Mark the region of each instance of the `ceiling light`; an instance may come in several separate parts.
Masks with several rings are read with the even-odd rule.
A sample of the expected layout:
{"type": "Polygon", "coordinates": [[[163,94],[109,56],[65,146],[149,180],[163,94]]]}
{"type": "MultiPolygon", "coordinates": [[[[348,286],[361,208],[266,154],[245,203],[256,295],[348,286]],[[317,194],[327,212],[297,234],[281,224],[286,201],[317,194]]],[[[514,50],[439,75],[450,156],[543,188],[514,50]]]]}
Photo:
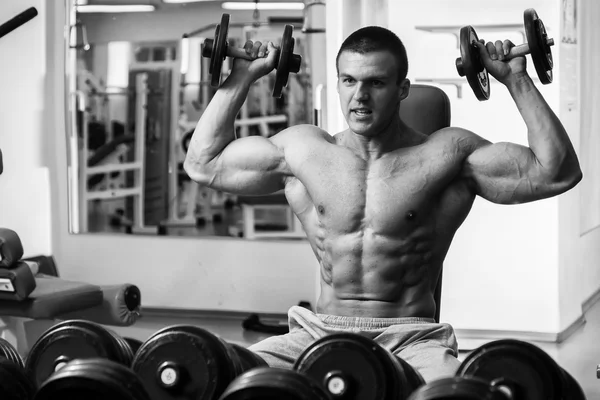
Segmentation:
{"type": "Polygon", "coordinates": [[[79,13],[114,13],[151,12],[155,10],[155,7],[152,5],[141,5],[81,5],[77,6],[76,11],[79,13]]]}
{"type": "Polygon", "coordinates": [[[304,10],[304,3],[298,2],[261,2],[257,3],[253,2],[222,2],[222,8],[228,10],[252,10],[256,9],[261,10],[304,10]]]}
{"type": "Polygon", "coordinates": [[[184,3],[192,3],[206,1],[212,1],[210,0],[162,0],[163,3],[169,3],[173,4],[184,3]]]}

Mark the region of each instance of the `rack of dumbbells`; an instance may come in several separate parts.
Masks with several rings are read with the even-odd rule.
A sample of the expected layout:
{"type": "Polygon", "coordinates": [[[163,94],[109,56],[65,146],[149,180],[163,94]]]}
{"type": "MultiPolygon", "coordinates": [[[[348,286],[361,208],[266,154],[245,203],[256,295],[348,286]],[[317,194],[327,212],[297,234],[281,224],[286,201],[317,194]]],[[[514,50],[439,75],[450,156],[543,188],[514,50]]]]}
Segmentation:
{"type": "Polygon", "coordinates": [[[269,367],[261,357],[242,346],[229,342],[202,328],[191,325],[175,325],[160,329],[144,342],[121,336],[97,323],[81,320],[70,320],[57,323],[40,336],[24,361],[10,343],[0,339],[0,398],[4,400],[99,399],[122,400],[230,400],[270,399],[317,400],[339,399],[356,400],[437,400],[445,399],[534,400],[543,399],[581,400],[586,398],[579,384],[546,353],[532,344],[517,340],[497,340],[484,345],[470,353],[461,364],[456,376],[425,382],[420,374],[409,363],[393,354],[369,338],[354,333],[335,333],[318,339],[301,354],[291,369],[269,367]]]}

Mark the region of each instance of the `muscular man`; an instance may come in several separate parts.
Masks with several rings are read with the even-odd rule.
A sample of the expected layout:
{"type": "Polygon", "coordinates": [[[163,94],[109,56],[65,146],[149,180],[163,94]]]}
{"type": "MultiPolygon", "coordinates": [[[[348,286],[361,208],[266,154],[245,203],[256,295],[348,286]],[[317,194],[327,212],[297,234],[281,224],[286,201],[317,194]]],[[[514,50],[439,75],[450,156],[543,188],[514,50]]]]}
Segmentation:
{"type": "Polygon", "coordinates": [[[574,187],[583,178],[576,154],[562,124],[545,101],[527,73],[525,57],[520,57],[506,62],[503,57],[513,45],[510,41],[478,44],[485,66],[493,76],[507,87],[528,128],[528,147],[511,143],[492,143],[465,129],[450,127],[427,136],[406,125],[398,116],[401,103],[409,94],[410,82],[406,79],[408,66],[405,48],[397,36],[382,27],[366,27],[350,35],[342,45],[337,56],[338,89],[342,110],[349,128],[333,136],[313,125],[292,126],[270,138],[253,136],[235,140],[234,120],[253,82],[274,69],[276,49],[271,43],[248,42],[244,48],[255,58],[252,62],[236,58],[231,73],[217,92],[202,116],[193,135],[184,167],[192,179],[217,190],[242,195],[261,195],[283,190],[291,207],[300,220],[321,267],[321,293],[316,314],[298,306],[289,310],[290,334],[269,338],[251,347],[272,366],[289,367],[312,340],[331,332],[344,331],[358,332],[372,338],[416,368],[427,381],[454,374],[458,366],[456,340],[451,325],[434,322],[435,309],[434,290],[448,249],[455,233],[470,211],[476,195],[498,204],[518,204],[558,195],[574,187]]]}

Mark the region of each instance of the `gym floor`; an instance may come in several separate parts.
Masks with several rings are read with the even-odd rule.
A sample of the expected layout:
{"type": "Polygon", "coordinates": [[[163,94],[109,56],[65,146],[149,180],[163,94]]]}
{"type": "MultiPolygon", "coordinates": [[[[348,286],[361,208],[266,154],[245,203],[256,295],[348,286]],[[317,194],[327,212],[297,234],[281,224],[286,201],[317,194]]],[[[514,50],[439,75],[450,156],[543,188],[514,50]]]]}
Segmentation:
{"type": "MultiPolygon", "coordinates": [[[[600,362],[600,346],[598,346],[598,332],[600,332],[600,302],[597,302],[585,315],[586,323],[564,342],[559,344],[549,343],[532,342],[550,355],[579,382],[589,400],[600,399],[600,381],[596,377],[596,367],[600,362]]],[[[218,335],[228,341],[247,346],[266,338],[267,334],[244,331],[241,326],[242,318],[228,317],[221,317],[213,315],[203,317],[187,315],[163,315],[153,312],[151,316],[143,317],[132,327],[119,328],[109,327],[123,336],[129,336],[143,341],[158,330],[164,327],[176,324],[188,324],[200,326],[218,335]]],[[[459,339],[459,347],[471,348],[477,347],[467,341],[459,339]]],[[[464,359],[469,352],[460,352],[459,359],[464,359]]],[[[267,323],[272,323],[276,321],[263,320],[267,323]]]]}

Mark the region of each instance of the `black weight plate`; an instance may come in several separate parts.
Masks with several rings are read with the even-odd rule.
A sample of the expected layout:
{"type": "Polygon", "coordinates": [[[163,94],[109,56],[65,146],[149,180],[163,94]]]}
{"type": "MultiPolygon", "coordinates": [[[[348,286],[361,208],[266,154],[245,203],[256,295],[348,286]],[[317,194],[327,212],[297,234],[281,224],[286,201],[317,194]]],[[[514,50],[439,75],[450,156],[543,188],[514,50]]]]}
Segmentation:
{"type": "Polygon", "coordinates": [[[401,358],[396,357],[400,365],[398,368],[406,378],[407,390],[408,393],[412,393],[414,391],[418,388],[425,384],[425,382],[421,374],[406,361],[401,358]]]}
{"type": "Polygon", "coordinates": [[[33,380],[38,387],[61,366],[67,362],[75,359],[96,358],[106,358],[116,362],[122,362],[123,356],[120,348],[111,333],[98,324],[87,321],[77,320],[71,320],[58,323],[43,333],[30,350],[25,365],[28,376],[33,380]]]}
{"type": "Polygon", "coordinates": [[[246,372],[235,379],[218,400],[279,400],[283,399],[290,400],[328,400],[332,398],[321,385],[311,378],[296,371],[278,368],[260,367],[246,372]]]}
{"type": "Polygon", "coordinates": [[[473,376],[485,379],[492,384],[502,384],[510,387],[515,394],[515,399],[542,400],[561,399],[562,376],[560,368],[550,356],[538,347],[529,343],[512,339],[505,339],[491,342],[481,346],[469,354],[461,364],[456,375],[461,376],[473,376]]]}
{"type": "Polygon", "coordinates": [[[532,60],[539,78],[542,84],[550,84],[553,80],[553,61],[551,49],[547,42],[548,37],[543,23],[539,18],[535,10],[530,8],[524,11],[524,23],[527,40],[529,47],[532,60]]]}
{"type": "Polygon", "coordinates": [[[0,358],[3,357],[10,361],[15,363],[24,368],[24,363],[22,358],[16,349],[11,343],[4,339],[0,337],[0,358]]]}
{"type": "Polygon", "coordinates": [[[216,29],[211,60],[210,75],[211,73],[211,85],[214,87],[219,87],[221,79],[222,64],[226,57],[227,45],[227,40],[229,21],[230,18],[229,14],[224,13],[222,16],[221,22],[216,29]]]}
{"type": "Polygon", "coordinates": [[[0,357],[0,399],[5,400],[28,400],[33,399],[36,389],[34,384],[28,377],[23,367],[22,366],[7,359],[0,357]]]}
{"type": "Polygon", "coordinates": [[[275,82],[272,94],[273,97],[277,98],[281,97],[283,88],[287,86],[290,70],[292,66],[292,60],[295,42],[294,38],[292,36],[294,29],[292,25],[285,25],[279,52],[275,82]]]}
{"type": "Polygon", "coordinates": [[[235,353],[225,342],[213,334],[199,327],[183,325],[175,325],[159,330],[144,342],[137,352],[133,361],[132,368],[144,383],[146,388],[153,396],[153,400],[166,399],[213,399],[218,397],[237,375],[241,367],[235,353]]]}
{"type": "Polygon", "coordinates": [[[143,342],[140,340],[134,338],[128,337],[123,337],[124,339],[129,345],[132,351],[134,356],[135,356],[136,353],[141,346],[143,342]]]}
{"type": "Polygon", "coordinates": [[[479,55],[479,50],[472,43],[479,40],[477,35],[472,26],[466,26],[460,29],[460,48],[462,64],[462,71],[466,77],[469,84],[478,100],[484,101],[489,99],[491,90],[488,72],[484,67],[479,55]]]}
{"type": "Polygon", "coordinates": [[[109,332],[112,334],[119,346],[121,354],[121,364],[127,366],[131,365],[134,357],[134,353],[129,344],[125,339],[110,329],[109,332]]]}
{"type": "MultiPolygon", "coordinates": [[[[485,380],[473,377],[453,377],[449,378],[444,378],[432,381],[420,387],[409,396],[407,400],[507,400],[507,396],[498,389],[493,387],[485,380]]],[[[521,400],[516,398],[512,400],[521,400]]]]}
{"type": "Polygon", "coordinates": [[[242,367],[242,371],[244,372],[257,367],[269,367],[265,360],[260,357],[259,355],[244,347],[233,343],[229,343],[237,354],[241,362],[242,367]]]}
{"type": "Polygon", "coordinates": [[[103,400],[150,400],[150,396],[137,376],[128,368],[119,363],[104,359],[82,359],[69,362],[41,385],[34,400],[66,400],[70,399],[103,400]]]}
{"type": "Polygon", "coordinates": [[[330,391],[352,393],[351,398],[358,400],[384,399],[389,400],[406,398],[408,386],[402,372],[398,370],[397,358],[388,351],[370,339],[356,334],[348,333],[334,333],[326,336],[314,342],[299,356],[294,365],[294,369],[312,377],[330,391]]]}
{"type": "Polygon", "coordinates": [[[572,375],[565,370],[566,369],[561,368],[564,379],[563,382],[563,387],[562,391],[563,395],[562,399],[575,400],[586,400],[586,397],[580,384],[576,381],[572,375]]]}

